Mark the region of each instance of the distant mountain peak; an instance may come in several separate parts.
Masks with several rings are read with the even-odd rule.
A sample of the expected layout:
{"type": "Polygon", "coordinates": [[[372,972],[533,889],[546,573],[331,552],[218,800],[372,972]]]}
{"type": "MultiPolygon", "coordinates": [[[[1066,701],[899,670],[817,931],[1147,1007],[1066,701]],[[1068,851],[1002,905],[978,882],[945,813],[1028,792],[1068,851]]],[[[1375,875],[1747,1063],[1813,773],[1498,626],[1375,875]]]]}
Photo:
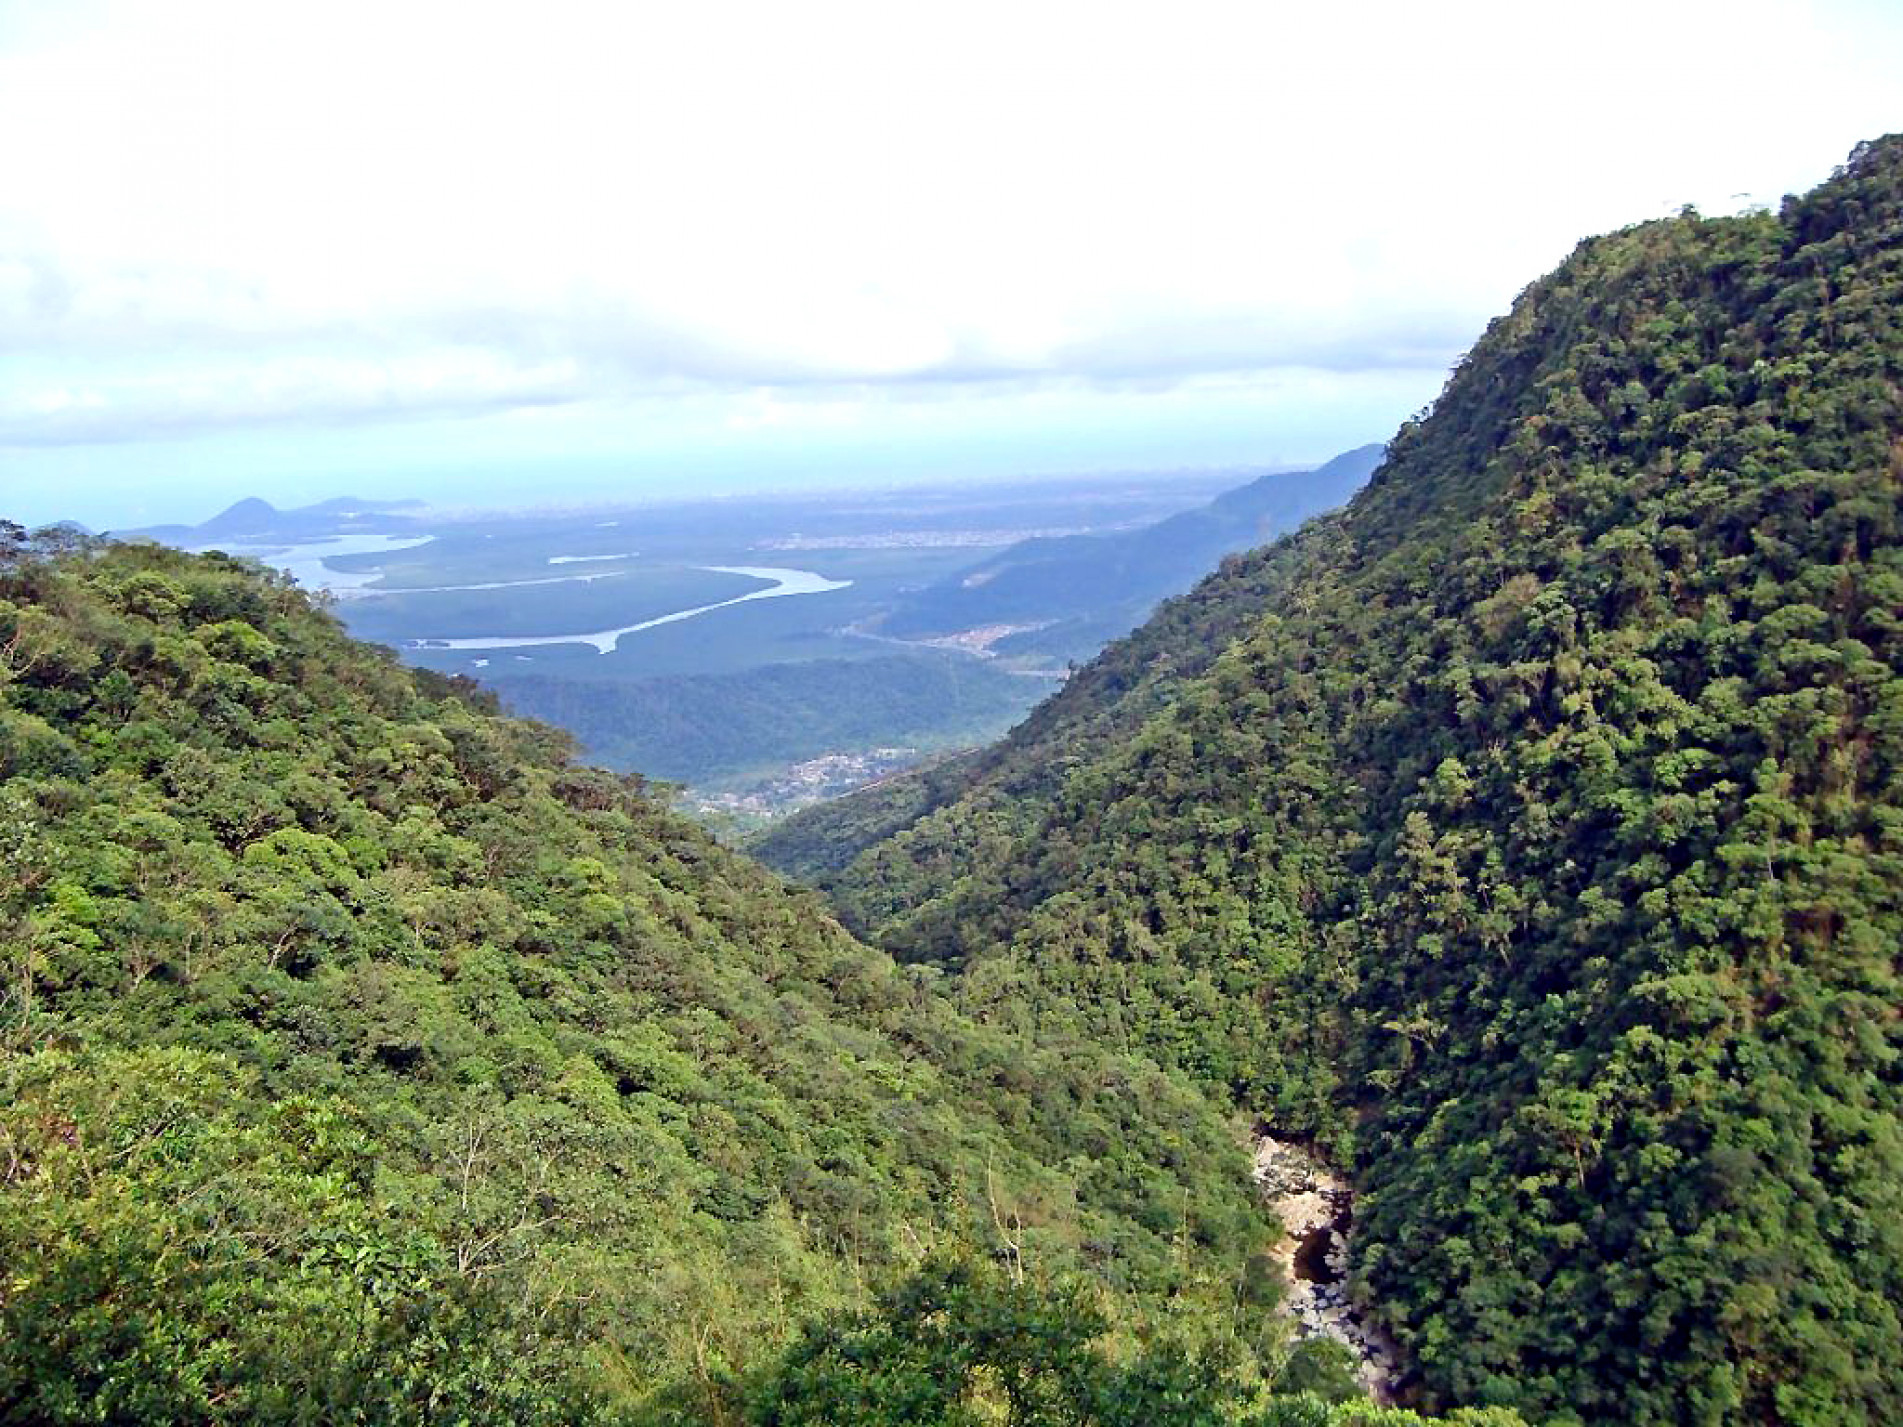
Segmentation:
{"type": "Polygon", "coordinates": [[[259,497],[247,497],[236,502],[198,527],[199,533],[210,534],[246,533],[266,529],[280,514],[273,505],[259,497]]]}
{"type": "Polygon", "coordinates": [[[368,523],[382,521],[382,528],[401,528],[408,512],[422,508],[426,503],[415,498],[373,499],[342,495],[301,507],[279,508],[262,497],[248,495],[198,525],[160,525],[118,532],[121,538],[140,538],[200,545],[208,541],[319,539],[347,531],[364,529],[368,523]]]}

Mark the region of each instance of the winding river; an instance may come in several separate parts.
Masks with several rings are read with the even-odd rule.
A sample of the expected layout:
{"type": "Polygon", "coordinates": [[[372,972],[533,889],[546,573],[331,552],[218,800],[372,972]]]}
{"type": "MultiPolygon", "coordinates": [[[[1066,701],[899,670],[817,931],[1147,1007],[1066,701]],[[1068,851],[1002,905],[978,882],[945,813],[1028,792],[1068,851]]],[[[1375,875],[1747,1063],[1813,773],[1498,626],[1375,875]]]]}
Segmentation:
{"type": "Polygon", "coordinates": [[[772,567],[738,566],[706,566],[698,568],[711,572],[744,576],[773,582],[768,586],[739,596],[602,631],[540,636],[490,636],[406,641],[406,648],[437,650],[493,650],[569,644],[590,644],[603,654],[611,653],[622,636],[704,615],[713,611],[757,600],[823,593],[849,587],[851,580],[833,580],[810,571],[772,567]]]}
{"type": "Polygon", "coordinates": [[[201,549],[219,548],[235,555],[249,556],[289,574],[306,590],[325,590],[341,597],[367,592],[364,588],[384,575],[381,567],[352,571],[334,569],[325,562],[334,557],[375,553],[386,554],[415,548],[433,541],[434,535],[402,536],[383,534],[351,534],[301,543],[216,543],[194,547],[201,549]]]}
{"type": "MultiPolygon", "coordinates": [[[[293,576],[301,586],[346,598],[476,591],[571,582],[586,583],[615,577],[618,572],[593,572],[441,587],[371,587],[384,573],[381,567],[352,572],[334,569],[325,562],[338,556],[396,552],[427,544],[434,536],[409,537],[378,534],[358,534],[296,544],[247,544],[227,546],[232,553],[250,555],[293,576]]],[[[742,576],[770,582],[765,587],[731,598],[605,630],[554,635],[408,639],[407,649],[490,650],[587,643],[603,654],[612,652],[622,636],[704,615],[716,610],[757,600],[823,593],[849,587],[851,580],[834,580],[810,571],[776,567],[736,566],[700,566],[704,571],[742,576]]],[[[573,564],[634,558],[628,554],[550,557],[548,564],[573,564]]]]}

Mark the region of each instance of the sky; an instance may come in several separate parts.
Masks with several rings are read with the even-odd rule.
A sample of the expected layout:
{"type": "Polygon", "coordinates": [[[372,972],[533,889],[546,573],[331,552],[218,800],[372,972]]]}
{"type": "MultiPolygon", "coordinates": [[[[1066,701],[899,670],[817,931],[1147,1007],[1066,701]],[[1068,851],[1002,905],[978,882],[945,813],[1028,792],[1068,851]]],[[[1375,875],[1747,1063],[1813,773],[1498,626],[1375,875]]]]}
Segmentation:
{"type": "Polygon", "coordinates": [[[1586,235],[1679,211],[1729,212],[1819,183],[1858,141],[1903,127],[1903,4],[1883,3],[1243,3],[830,3],[345,0],[0,0],[0,515],[111,528],[205,517],[244,494],[292,505],[346,493],[467,504],[568,503],[1088,471],[1246,469],[1314,461],[1386,434],[1428,402],[1485,323],[1586,235]]]}

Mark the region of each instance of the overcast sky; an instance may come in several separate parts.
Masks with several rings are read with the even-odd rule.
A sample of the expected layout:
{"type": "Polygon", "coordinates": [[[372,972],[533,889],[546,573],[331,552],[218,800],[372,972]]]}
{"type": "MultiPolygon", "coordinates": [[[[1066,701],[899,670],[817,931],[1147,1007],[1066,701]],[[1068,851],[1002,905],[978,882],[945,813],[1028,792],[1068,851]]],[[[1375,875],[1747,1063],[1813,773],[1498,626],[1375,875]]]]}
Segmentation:
{"type": "Polygon", "coordinates": [[[1426,401],[1485,322],[1585,235],[1695,205],[1719,213],[1815,184],[1860,140],[1903,127],[1903,4],[1881,3],[1312,4],[931,3],[423,3],[0,1],[0,514],[117,526],[206,515],[244,493],[292,503],[348,492],[464,501],[575,500],[1011,473],[1291,463],[1380,438],[1426,401]]]}

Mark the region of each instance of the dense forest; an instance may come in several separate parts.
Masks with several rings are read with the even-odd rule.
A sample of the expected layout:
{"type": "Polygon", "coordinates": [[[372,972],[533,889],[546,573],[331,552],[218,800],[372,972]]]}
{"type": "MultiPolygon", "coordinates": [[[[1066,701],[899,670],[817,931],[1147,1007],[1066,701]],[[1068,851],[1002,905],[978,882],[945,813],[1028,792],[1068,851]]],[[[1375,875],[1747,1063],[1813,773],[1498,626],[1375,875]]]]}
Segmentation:
{"type": "Polygon", "coordinates": [[[928,970],[904,969],[845,935],[816,901],[714,843],[627,778],[572,764],[554,730],[501,718],[473,687],[402,669],[388,651],[356,643],[290,582],[247,562],[0,527],[0,1420],[77,1422],[730,1420],[776,1412],[779,1350],[852,1330],[841,1318],[938,1259],[989,1267],[1035,1318],[1045,1291],[1089,1296],[1091,1392],[1141,1363],[1198,1363],[1239,1402],[1271,1388],[1288,1360],[1242,1154],[1230,1127],[1189,1087],[1137,1056],[983,1028],[955,1011],[928,970]]]}
{"type": "Polygon", "coordinates": [[[618,680],[511,674],[488,682],[510,711],[554,724],[573,733],[595,763],[701,788],[734,784],[827,752],[890,742],[928,750],[993,738],[1007,730],[1051,683],[1013,675],[963,655],[923,654],[774,663],[739,672],[618,680]]]}
{"type": "Polygon", "coordinates": [[[1903,1421],[1903,1021],[1898,1017],[1903,863],[1903,138],[1863,145],[1832,181],[1773,212],[1652,222],[1585,243],[1491,327],[1347,510],[1239,559],[1089,667],[1001,746],[933,773],[799,816],[758,844],[769,861],[826,886],[849,924],[908,963],[943,968],[973,1018],[1014,1034],[1062,1032],[1157,1060],[1333,1154],[1359,1185],[1352,1285],[1408,1349],[1425,1404],[1503,1403],[1550,1422],[1868,1424],[1903,1421]]]}
{"type": "Polygon", "coordinates": [[[667,809],[641,779],[580,765],[563,734],[504,716],[473,684],[407,670],[258,564],[0,524],[0,1420],[65,1423],[334,1422],[1399,1427],[1415,1424],[1875,1424],[1903,1420],[1903,1029],[1897,983],[1903,904],[1903,137],[1862,146],[1832,182],[1769,213],[1657,221],[1588,242],[1493,324],[1347,509],[1223,567],[1084,669],[1001,744],[793,820],[758,848],[818,890],[790,885],[667,809]],[[1357,1190],[1348,1289],[1403,1350],[1405,1409],[1367,1403],[1323,1343],[1291,1343],[1269,1219],[1251,1193],[1246,1142],[1256,1120],[1331,1157],[1357,1190]]]}

